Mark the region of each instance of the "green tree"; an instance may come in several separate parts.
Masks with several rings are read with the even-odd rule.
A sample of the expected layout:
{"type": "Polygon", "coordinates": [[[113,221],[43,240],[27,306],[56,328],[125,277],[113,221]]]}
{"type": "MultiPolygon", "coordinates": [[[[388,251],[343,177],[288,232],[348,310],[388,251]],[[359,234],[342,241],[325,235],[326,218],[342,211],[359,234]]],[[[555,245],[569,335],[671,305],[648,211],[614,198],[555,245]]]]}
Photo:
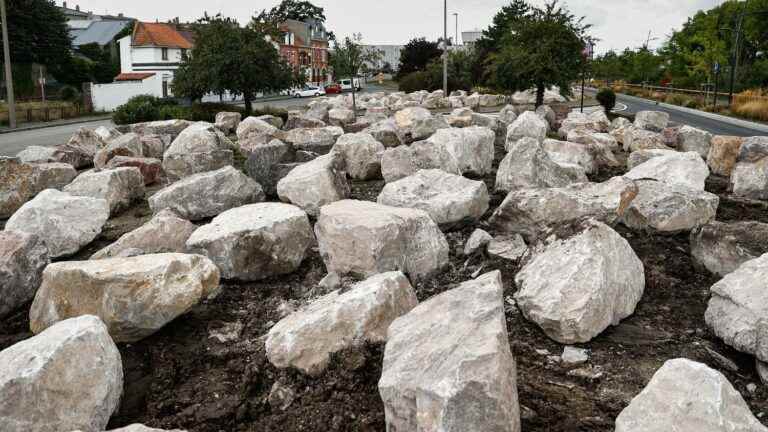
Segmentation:
{"type": "Polygon", "coordinates": [[[442,51],[438,46],[437,42],[428,41],[424,38],[417,38],[408,42],[402,49],[400,57],[400,63],[397,76],[398,79],[416,71],[425,71],[428,65],[433,59],[441,57],[442,51]]]}
{"type": "Polygon", "coordinates": [[[491,66],[494,70],[497,86],[511,92],[536,88],[536,106],[543,104],[544,93],[547,87],[558,86],[564,95],[569,95],[571,83],[578,78],[584,67],[583,49],[590,40],[586,33],[590,26],[583,23],[583,18],[578,18],[573,15],[563,6],[559,6],[557,0],[546,3],[543,9],[533,8],[530,14],[512,24],[509,33],[503,38],[500,52],[493,56],[491,66]]]}
{"type": "MultiPolygon", "coordinates": [[[[317,6],[308,1],[302,0],[282,0],[280,4],[270,9],[269,11],[263,10],[252,19],[251,25],[255,27],[260,31],[276,38],[280,38],[280,32],[279,28],[280,24],[290,19],[300,21],[314,20],[320,23],[325,23],[326,19],[324,12],[324,8],[317,6]]],[[[332,32],[328,32],[329,38],[335,41],[335,37],[332,32]]]]}
{"type": "Polygon", "coordinates": [[[494,79],[493,75],[488,73],[494,70],[487,67],[489,63],[488,60],[492,54],[500,50],[503,38],[511,31],[511,26],[530,14],[531,10],[531,6],[524,0],[513,0],[507,5],[503,6],[499,12],[494,16],[492,23],[483,33],[482,37],[475,43],[475,52],[471,60],[472,83],[481,83],[492,86],[494,79]]]}
{"type": "Polygon", "coordinates": [[[354,80],[362,69],[366,68],[366,64],[376,64],[380,59],[382,55],[380,51],[364,49],[361,44],[362,40],[362,36],[358,34],[351,37],[346,37],[341,44],[335,43],[333,53],[329,59],[329,64],[333,71],[334,76],[338,78],[349,78],[352,82],[353,110],[357,114],[356,106],[355,87],[354,80]]]}
{"type": "Polygon", "coordinates": [[[174,94],[195,99],[206,93],[222,94],[228,91],[232,94],[243,97],[245,104],[245,114],[249,116],[252,111],[252,102],[258,93],[267,92],[276,92],[289,88],[296,83],[292,68],[283,61],[275,47],[267,41],[264,33],[258,31],[252,26],[240,27],[235,20],[218,15],[211,17],[205,15],[194,28],[196,44],[187,59],[183,61],[174,78],[174,94]]]}

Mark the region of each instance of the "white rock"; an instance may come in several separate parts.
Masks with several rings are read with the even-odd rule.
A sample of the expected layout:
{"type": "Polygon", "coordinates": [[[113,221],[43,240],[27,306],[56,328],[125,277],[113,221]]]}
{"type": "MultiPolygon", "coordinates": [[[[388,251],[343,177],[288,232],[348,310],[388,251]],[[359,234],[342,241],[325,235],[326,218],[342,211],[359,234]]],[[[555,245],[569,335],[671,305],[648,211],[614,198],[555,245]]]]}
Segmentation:
{"type": "Polygon", "coordinates": [[[57,147],[39,146],[28,146],[15,155],[22,163],[42,163],[57,162],[56,152],[57,154],[57,147]]]}
{"type": "Polygon", "coordinates": [[[582,144],[564,141],[549,139],[545,139],[542,146],[552,160],[559,164],[574,164],[582,167],[586,173],[593,173],[597,171],[597,164],[593,156],[588,147],[582,144]]]}
{"type": "Polygon", "coordinates": [[[630,171],[636,167],[654,158],[664,156],[674,156],[678,155],[678,152],[674,150],[654,149],[646,149],[632,152],[629,156],[627,160],[627,167],[630,171]]]}
{"type": "Polygon", "coordinates": [[[693,231],[690,237],[691,254],[694,259],[714,274],[724,276],[734,271],[744,263],[768,253],[768,224],[751,221],[725,223],[713,221],[693,231]]]}
{"type": "Polygon", "coordinates": [[[373,124],[363,131],[371,134],[375,139],[383,144],[387,148],[396,147],[401,145],[404,143],[405,139],[404,135],[397,126],[393,118],[379,121],[373,124]]]}
{"type": "Polygon", "coordinates": [[[122,135],[120,131],[113,127],[109,126],[100,126],[93,131],[95,135],[96,135],[103,141],[101,142],[107,143],[112,140],[122,135]]]}
{"type": "Polygon", "coordinates": [[[516,302],[526,318],[536,323],[550,338],[565,344],[588,342],[611,325],[618,325],[621,320],[631,315],[642,296],[645,285],[645,275],[643,265],[626,240],[608,226],[596,221],[586,221],[579,226],[569,228],[577,231],[552,236],[532,250],[526,263],[517,275],[515,280],[519,289],[515,295],[516,302]]]}
{"type": "Polygon", "coordinates": [[[150,335],[203,300],[214,298],[219,292],[219,271],[211,261],[199,255],[175,254],[157,254],[125,258],[113,258],[101,260],[59,262],[47,266],[43,274],[43,282],[34,299],[30,312],[30,328],[35,333],[39,333],[59,322],[76,316],[89,314],[99,316],[109,329],[109,333],[116,342],[134,342],[150,335]]]}
{"type": "Polygon", "coordinates": [[[530,138],[523,138],[510,146],[507,154],[502,161],[497,172],[496,183],[496,190],[506,192],[517,189],[536,187],[563,187],[573,183],[587,182],[587,178],[583,170],[574,170],[555,163],[537,140],[530,138]]]}
{"type": "Polygon", "coordinates": [[[214,218],[211,223],[198,228],[189,238],[186,244],[189,251],[207,256],[219,267],[223,278],[247,281],[261,280],[269,277],[291,273],[297,269],[305,257],[313,238],[312,230],[306,213],[297,207],[279,203],[260,203],[231,209],[214,218]]]}
{"type": "Polygon", "coordinates": [[[277,184],[277,194],[283,202],[295,204],[312,216],[317,216],[321,207],[328,204],[345,199],[351,194],[344,169],[344,161],[341,154],[333,153],[316,158],[311,161],[298,166],[292,170],[282,179],[277,184]]]}
{"type": "Polygon", "coordinates": [[[216,129],[214,125],[204,122],[198,122],[184,129],[172,143],[163,155],[163,168],[169,178],[174,180],[184,178],[196,174],[216,170],[232,164],[232,155],[233,143],[220,131],[216,129]]]}
{"type": "Polygon", "coordinates": [[[355,114],[352,110],[344,108],[335,108],[328,111],[329,119],[329,124],[336,126],[343,126],[351,124],[355,122],[356,118],[355,114]]]}
{"type": "Polygon", "coordinates": [[[507,125],[512,124],[517,118],[517,114],[514,105],[506,105],[499,113],[499,120],[507,125]]]}
{"type": "Polygon", "coordinates": [[[467,241],[464,248],[464,255],[469,256],[474,254],[479,251],[484,250],[489,243],[494,239],[490,234],[485,231],[481,229],[475,229],[467,241]]]}
{"type": "Polygon", "coordinates": [[[671,150],[664,142],[663,136],[659,133],[633,127],[626,129],[623,138],[623,147],[625,151],[634,152],[639,150],[656,149],[671,150]]]}
{"type": "Polygon", "coordinates": [[[396,112],[394,118],[396,124],[403,134],[406,142],[411,142],[426,139],[433,135],[437,130],[450,127],[442,115],[434,116],[427,109],[419,107],[409,107],[396,112]]]}
{"type": "Polygon", "coordinates": [[[692,230],[711,221],[715,218],[719,204],[719,197],[709,192],[695,190],[679,185],[671,185],[652,180],[639,180],[635,182],[639,189],[639,193],[625,212],[621,222],[631,229],[652,231],[666,233],[674,233],[692,230]]]}
{"type": "Polygon", "coordinates": [[[106,200],[102,199],[86,197],[78,197],[52,189],[48,189],[40,193],[32,200],[23,205],[6,223],[5,229],[11,231],[20,231],[36,235],[47,247],[52,258],[56,258],[73,254],[92,241],[98,236],[109,217],[109,206],[106,200]]]}
{"type": "Polygon", "coordinates": [[[707,160],[707,162],[713,174],[729,177],[738,159],[743,142],[743,138],[731,136],[723,136],[717,135],[712,138],[710,150],[707,160]]]}
{"type": "Polygon", "coordinates": [[[347,174],[353,179],[362,180],[371,180],[381,178],[381,158],[385,149],[384,145],[376,140],[373,136],[367,133],[354,133],[342,135],[337,141],[331,152],[339,153],[343,159],[347,174]]]}
{"type": "Polygon", "coordinates": [[[439,169],[451,174],[461,175],[462,173],[459,167],[459,162],[453,154],[444,145],[428,140],[416,142],[410,145],[387,149],[382,156],[382,173],[384,180],[388,183],[410,176],[423,169],[439,169]]]}
{"type": "Polygon", "coordinates": [[[643,129],[654,132],[661,132],[668,126],[669,118],[669,114],[657,111],[639,111],[635,117],[634,126],[640,129],[643,129]]]}
{"type": "Polygon", "coordinates": [[[123,390],[123,370],[120,354],[101,320],[95,316],[86,315],[61,322],[38,335],[18,343],[0,352],[0,430],[10,432],[56,432],[80,429],[88,432],[104,430],[119,404],[123,390]]]}
{"type": "Polygon", "coordinates": [[[24,204],[40,192],[46,189],[60,189],[70,182],[78,175],[75,170],[70,164],[56,163],[38,163],[30,164],[21,162],[18,158],[0,157],[0,218],[6,218],[10,216],[24,204]]]}
{"type": "Polygon", "coordinates": [[[264,193],[260,185],[241,172],[230,166],[227,166],[218,170],[192,175],[161,190],[149,198],[149,205],[153,212],[157,213],[164,209],[171,209],[183,218],[190,220],[198,220],[215,216],[229,209],[265,200],[264,193]]]}
{"type": "Polygon", "coordinates": [[[556,123],[557,121],[557,117],[555,112],[550,106],[546,105],[540,105],[535,111],[535,113],[545,120],[550,128],[555,128],[556,123]]]}
{"type": "Polygon", "coordinates": [[[420,210],[391,207],[369,202],[344,200],[322,207],[315,228],[321,254],[329,272],[335,272],[341,275],[351,274],[366,277],[382,272],[399,270],[407,274],[413,280],[423,279],[439,270],[448,263],[449,248],[446,239],[437,226],[427,213],[420,210]]]}
{"type": "Polygon", "coordinates": [[[90,259],[101,259],[121,256],[129,250],[139,250],[141,254],[176,253],[182,253],[186,251],[186,241],[195,230],[196,226],[190,222],[181,218],[171,210],[165,209],[157,213],[150,221],[138,228],[121,236],[118,240],[92,255],[90,259]]]}
{"type": "Polygon", "coordinates": [[[561,356],[561,360],[564,364],[569,365],[576,365],[580,364],[585,363],[589,360],[588,350],[575,347],[571,346],[566,346],[563,351],[561,356]]]}
{"type": "Polygon", "coordinates": [[[508,127],[506,141],[507,152],[518,140],[525,138],[533,138],[539,142],[543,142],[547,135],[549,128],[547,122],[534,112],[530,111],[526,111],[516,118],[508,127]]]}
{"type": "Polygon", "coordinates": [[[734,195],[759,200],[768,200],[768,157],[766,157],[757,162],[738,162],[732,171],[730,184],[734,195]]]}
{"type": "Polygon", "coordinates": [[[500,272],[493,272],[434,297],[416,307],[408,314],[394,321],[389,329],[382,374],[378,387],[384,405],[387,431],[479,431],[520,432],[520,419],[516,380],[516,363],[509,346],[502,295],[503,289],[500,272]]]}
{"type": "Polygon", "coordinates": [[[768,430],[755,418],[739,393],[721,373],[703,364],[686,359],[674,359],[666,362],[654,375],[648,384],[619,415],[616,420],[615,432],[764,432],[768,430]]]}
{"type": "Polygon", "coordinates": [[[183,131],[194,123],[190,121],[177,119],[171,119],[173,120],[157,121],[133,124],[129,126],[130,131],[142,135],[152,134],[163,135],[171,135],[172,139],[176,137],[183,131]]]}
{"type": "Polygon", "coordinates": [[[230,134],[237,131],[239,125],[242,119],[242,115],[238,112],[218,112],[215,117],[215,127],[217,128],[226,134],[230,134]]]}
{"type": "Polygon", "coordinates": [[[707,159],[710,149],[713,135],[709,132],[686,125],[684,125],[679,129],[677,140],[678,149],[683,152],[696,152],[705,160],[707,159]]]}
{"type": "Polygon", "coordinates": [[[516,234],[509,236],[498,236],[493,238],[488,245],[487,249],[488,255],[494,258],[512,261],[517,261],[524,256],[529,249],[521,235],[516,234]]]}
{"type": "Polygon", "coordinates": [[[0,320],[34,298],[36,292],[42,280],[42,273],[44,269],[50,262],[47,249],[37,236],[21,232],[9,231],[0,231],[0,320]]]}
{"type": "Polygon", "coordinates": [[[279,368],[294,367],[309,375],[319,375],[327,366],[332,354],[348,348],[366,343],[379,343],[387,341],[387,329],[395,319],[407,313],[419,303],[407,278],[401,272],[389,272],[376,275],[356,284],[344,292],[335,291],[314,301],[305,307],[284,318],[271,328],[266,339],[266,353],[271,363],[279,368]]]}
{"type": "Polygon", "coordinates": [[[64,187],[63,191],[73,196],[78,196],[103,199],[108,203],[111,214],[116,214],[128,208],[136,201],[143,199],[145,191],[144,178],[137,167],[126,167],[99,171],[89,171],[80,175],[70,184],[64,187]]]}
{"type": "Polygon", "coordinates": [[[439,170],[432,170],[422,170],[413,175],[388,184],[383,189],[378,198],[379,204],[395,207],[413,208],[423,210],[429,214],[433,221],[444,229],[454,228],[478,221],[489,208],[489,196],[485,182],[471,180],[439,170]]]}
{"type": "Polygon", "coordinates": [[[284,141],[292,145],[297,150],[310,151],[319,154],[326,154],[332,149],[338,138],[344,134],[343,128],[331,126],[330,127],[314,128],[299,128],[290,130],[284,137],[284,141]]]}
{"type": "Polygon", "coordinates": [[[283,137],[278,128],[264,120],[254,117],[248,117],[240,122],[236,129],[236,133],[238,138],[238,144],[241,150],[247,153],[259,146],[266,144],[275,139],[283,137]]]}
{"type": "MultiPolygon", "coordinates": [[[[109,142],[106,146],[99,148],[93,157],[93,163],[96,168],[100,169],[104,168],[111,159],[116,156],[143,157],[143,147],[139,135],[134,133],[128,133],[119,136],[109,142]]],[[[81,166],[76,166],[76,168],[81,168],[81,166]]]]}
{"type": "Polygon", "coordinates": [[[494,159],[494,145],[495,135],[493,131],[486,127],[473,126],[464,128],[440,129],[427,140],[437,145],[442,145],[456,160],[461,173],[472,176],[481,177],[491,172],[494,159]]]}
{"type": "Polygon", "coordinates": [[[705,182],[709,175],[709,169],[698,153],[694,152],[681,153],[677,153],[655,157],[635,167],[624,176],[633,180],[648,179],[656,180],[665,184],[685,186],[692,189],[700,191],[704,191],[705,187],[705,182]]]}

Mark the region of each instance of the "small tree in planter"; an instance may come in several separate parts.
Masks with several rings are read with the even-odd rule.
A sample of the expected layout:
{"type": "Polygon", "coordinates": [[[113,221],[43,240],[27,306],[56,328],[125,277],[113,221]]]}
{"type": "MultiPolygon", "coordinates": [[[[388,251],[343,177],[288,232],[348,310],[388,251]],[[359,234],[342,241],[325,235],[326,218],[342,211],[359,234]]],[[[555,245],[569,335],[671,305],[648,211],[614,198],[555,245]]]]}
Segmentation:
{"type": "Polygon", "coordinates": [[[602,105],[607,115],[615,107],[616,103],[616,95],[612,89],[608,88],[603,88],[597,93],[596,98],[598,102],[602,105]]]}
{"type": "Polygon", "coordinates": [[[362,35],[358,34],[352,38],[346,37],[341,44],[335,42],[335,47],[332,55],[330,56],[329,63],[336,78],[349,78],[352,83],[353,110],[357,116],[355,93],[356,92],[355,79],[360,71],[366,67],[368,63],[375,65],[382,56],[381,51],[365,49],[361,45],[362,35]]]}

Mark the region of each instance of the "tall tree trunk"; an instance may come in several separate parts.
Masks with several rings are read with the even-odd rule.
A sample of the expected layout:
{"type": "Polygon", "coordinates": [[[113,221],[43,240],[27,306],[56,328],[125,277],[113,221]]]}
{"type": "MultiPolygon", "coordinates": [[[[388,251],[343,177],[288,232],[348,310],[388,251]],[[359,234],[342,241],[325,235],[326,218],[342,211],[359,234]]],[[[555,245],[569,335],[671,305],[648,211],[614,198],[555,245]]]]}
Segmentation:
{"type": "Polygon", "coordinates": [[[537,108],[544,104],[544,98],[545,88],[542,82],[537,84],[536,95],[536,102],[535,104],[536,108],[537,108]]]}
{"type": "Polygon", "coordinates": [[[244,95],[245,113],[245,117],[249,117],[252,113],[252,100],[251,95],[246,93],[244,95]]]}

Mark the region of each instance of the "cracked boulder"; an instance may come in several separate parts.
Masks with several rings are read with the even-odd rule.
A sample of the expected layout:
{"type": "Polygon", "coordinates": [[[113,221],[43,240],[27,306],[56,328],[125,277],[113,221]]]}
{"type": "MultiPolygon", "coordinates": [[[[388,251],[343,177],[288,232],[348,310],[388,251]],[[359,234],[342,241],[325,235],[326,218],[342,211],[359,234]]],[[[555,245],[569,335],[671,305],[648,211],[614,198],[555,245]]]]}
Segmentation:
{"type": "Polygon", "coordinates": [[[143,199],[145,192],[144,178],[139,168],[133,167],[118,168],[98,171],[93,170],[81,174],[62,190],[73,196],[78,196],[103,199],[107,202],[111,214],[115,215],[128,208],[135,202],[143,199]]]}
{"type": "Polygon", "coordinates": [[[119,136],[112,140],[104,147],[99,149],[95,154],[93,158],[93,164],[98,169],[103,169],[111,159],[117,156],[138,157],[143,157],[143,146],[139,135],[134,133],[129,133],[119,136]]]}
{"type": "Polygon", "coordinates": [[[379,121],[373,124],[364,130],[364,132],[370,133],[375,139],[383,144],[387,148],[397,147],[405,143],[405,137],[398,127],[394,119],[390,118],[379,121]]]}
{"type": "Polygon", "coordinates": [[[342,128],[333,126],[318,128],[301,128],[293,129],[287,132],[284,137],[284,141],[292,146],[296,150],[310,151],[319,154],[326,154],[330,152],[337,140],[344,132],[342,128]]]}
{"type": "Polygon", "coordinates": [[[296,205],[312,216],[317,216],[321,207],[328,204],[348,198],[351,192],[344,169],[344,161],[341,155],[337,153],[330,153],[300,165],[294,168],[283,178],[277,183],[277,192],[280,199],[284,202],[296,205]]]}
{"type": "Polygon", "coordinates": [[[597,171],[598,167],[594,157],[587,146],[572,142],[549,139],[545,139],[542,146],[552,160],[559,164],[577,165],[582,167],[586,173],[593,173],[597,171]]]}
{"type": "Polygon", "coordinates": [[[242,115],[238,112],[218,112],[215,117],[215,127],[217,128],[226,134],[231,134],[236,132],[240,123],[242,119],[242,115]]]}
{"type": "Polygon", "coordinates": [[[703,191],[705,188],[705,183],[710,173],[709,169],[698,153],[694,152],[680,153],[682,152],[675,152],[652,158],[635,167],[625,174],[625,177],[635,180],[646,179],[656,180],[665,184],[685,186],[694,190],[703,191]]]}
{"type": "Polygon", "coordinates": [[[684,125],[679,129],[677,137],[677,148],[683,152],[696,152],[705,160],[707,159],[710,149],[713,136],[712,134],[704,130],[695,128],[687,125],[684,125]]]}
{"type": "Polygon", "coordinates": [[[258,147],[266,144],[275,139],[282,137],[282,132],[278,128],[262,119],[254,117],[248,117],[237,125],[236,133],[238,138],[238,145],[243,153],[248,154],[258,147]]]}
{"type": "Polygon", "coordinates": [[[340,154],[345,166],[347,174],[352,178],[358,180],[372,180],[381,178],[381,159],[385,149],[384,145],[376,140],[373,136],[367,133],[353,133],[343,135],[338,139],[331,152],[340,154]]]}
{"type": "Polygon", "coordinates": [[[764,200],[768,200],[768,157],[766,157],[757,162],[738,162],[735,166],[731,174],[730,184],[734,195],[751,199],[764,200]]]}
{"type": "Polygon", "coordinates": [[[496,179],[496,190],[506,192],[518,189],[542,187],[542,188],[563,187],[570,184],[588,181],[583,169],[579,167],[575,170],[559,164],[553,161],[538,141],[532,138],[523,138],[513,144],[499,166],[496,179]]]}
{"type": "Polygon", "coordinates": [[[713,221],[693,231],[690,237],[691,254],[695,260],[716,275],[724,276],[734,271],[746,262],[768,253],[768,224],[751,221],[745,221],[726,223],[713,221]]]}
{"type": "Polygon", "coordinates": [[[418,141],[410,145],[387,149],[384,153],[381,162],[383,179],[388,183],[410,176],[423,169],[439,169],[451,174],[461,175],[462,173],[459,167],[459,162],[446,146],[434,141],[428,140],[424,141],[418,141]]]}
{"type": "Polygon", "coordinates": [[[714,174],[729,177],[738,159],[743,141],[742,137],[726,136],[717,135],[712,138],[711,143],[710,151],[707,158],[707,163],[714,174]]]}
{"type": "Polygon", "coordinates": [[[218,170],[233,163],[233,154],[234,144],[220,131],[215,128],[212,124],[204,122],[198,122],[184,129],[172,143],[163,155],[163,168],[170,180],[177,180],[200,173],[218,170]]]}
{"type": "Polygon", "coordinates": [[[654,158],[664,156],[675,156],[679,154],[676,150],[650,149],[645,150],[640,150],[632,152],[629,156],[627,160],[627,167],[630,171],[636,167],[654,158]]]}
{"type": "Polygon", "coordinates": [[[660,133],[668,126],[669,120],[669,114],[664,112],[656,111],[641,111],[636,114],[634,124],[635,128],[643,129],[648,131],[660,133]]]}
{"type": "Polygon", "coordinates": [[[715,219],[719,203],[719,197],[709,192],[692,189],[681,185],[669,184],[653,180],[640,180],[636,181],[639,190],[638,196],[632,202],[622,218],[622,223],[630,229],[672,234],[691,230],[708,223],[715,219]]]}
{"type": "Polygon", "coordinates": [[[77,172],[71,165],[62,163],[22,163],[18,158],[0,157],[0,218],[8,218],[24,204],[45,189],[60,189],[67,185],[77,176],[77,172]]]}
{"type": "Polygon", "coordinates": [[[508,151],[515,143],[523,138],[531,138],[541,142],[546,138],[549,127],[546,121],[533,111],[526,111],[521,114],[508,126],[506,138],[506,147],[508,151]]]}
{"type": "Polygon", "coordinates": [[[0,320],[32,300],[42,280],[42,273],[44,269],[50,262],[47,249],[41,241],[34,235],[21,232],[9,231],[0,231],[0,320]]]}
{"type": "Polygon", "coordinates": [[[92,255],[90,259],[101,259],[119,257],[131,251],[138,251],[142,255],[164,253],[182,253],[186,251],[186,241],[195,230],[196,226],[187,220],[180,218],[173,210],[165,209],[157,213],[150,221],[136,229],[123,235],[116,241],[92,255]]]}
{"type": "Polygon", "coordinates": [[[460,173],[475,177],[482,177],[491,172],[494,159],[494,149],[495,134],[490,128],[477,126],[469,126],[471,127],[442,129],[438,130],[427,140],[443,147],[457,160],[460,173]]]}

